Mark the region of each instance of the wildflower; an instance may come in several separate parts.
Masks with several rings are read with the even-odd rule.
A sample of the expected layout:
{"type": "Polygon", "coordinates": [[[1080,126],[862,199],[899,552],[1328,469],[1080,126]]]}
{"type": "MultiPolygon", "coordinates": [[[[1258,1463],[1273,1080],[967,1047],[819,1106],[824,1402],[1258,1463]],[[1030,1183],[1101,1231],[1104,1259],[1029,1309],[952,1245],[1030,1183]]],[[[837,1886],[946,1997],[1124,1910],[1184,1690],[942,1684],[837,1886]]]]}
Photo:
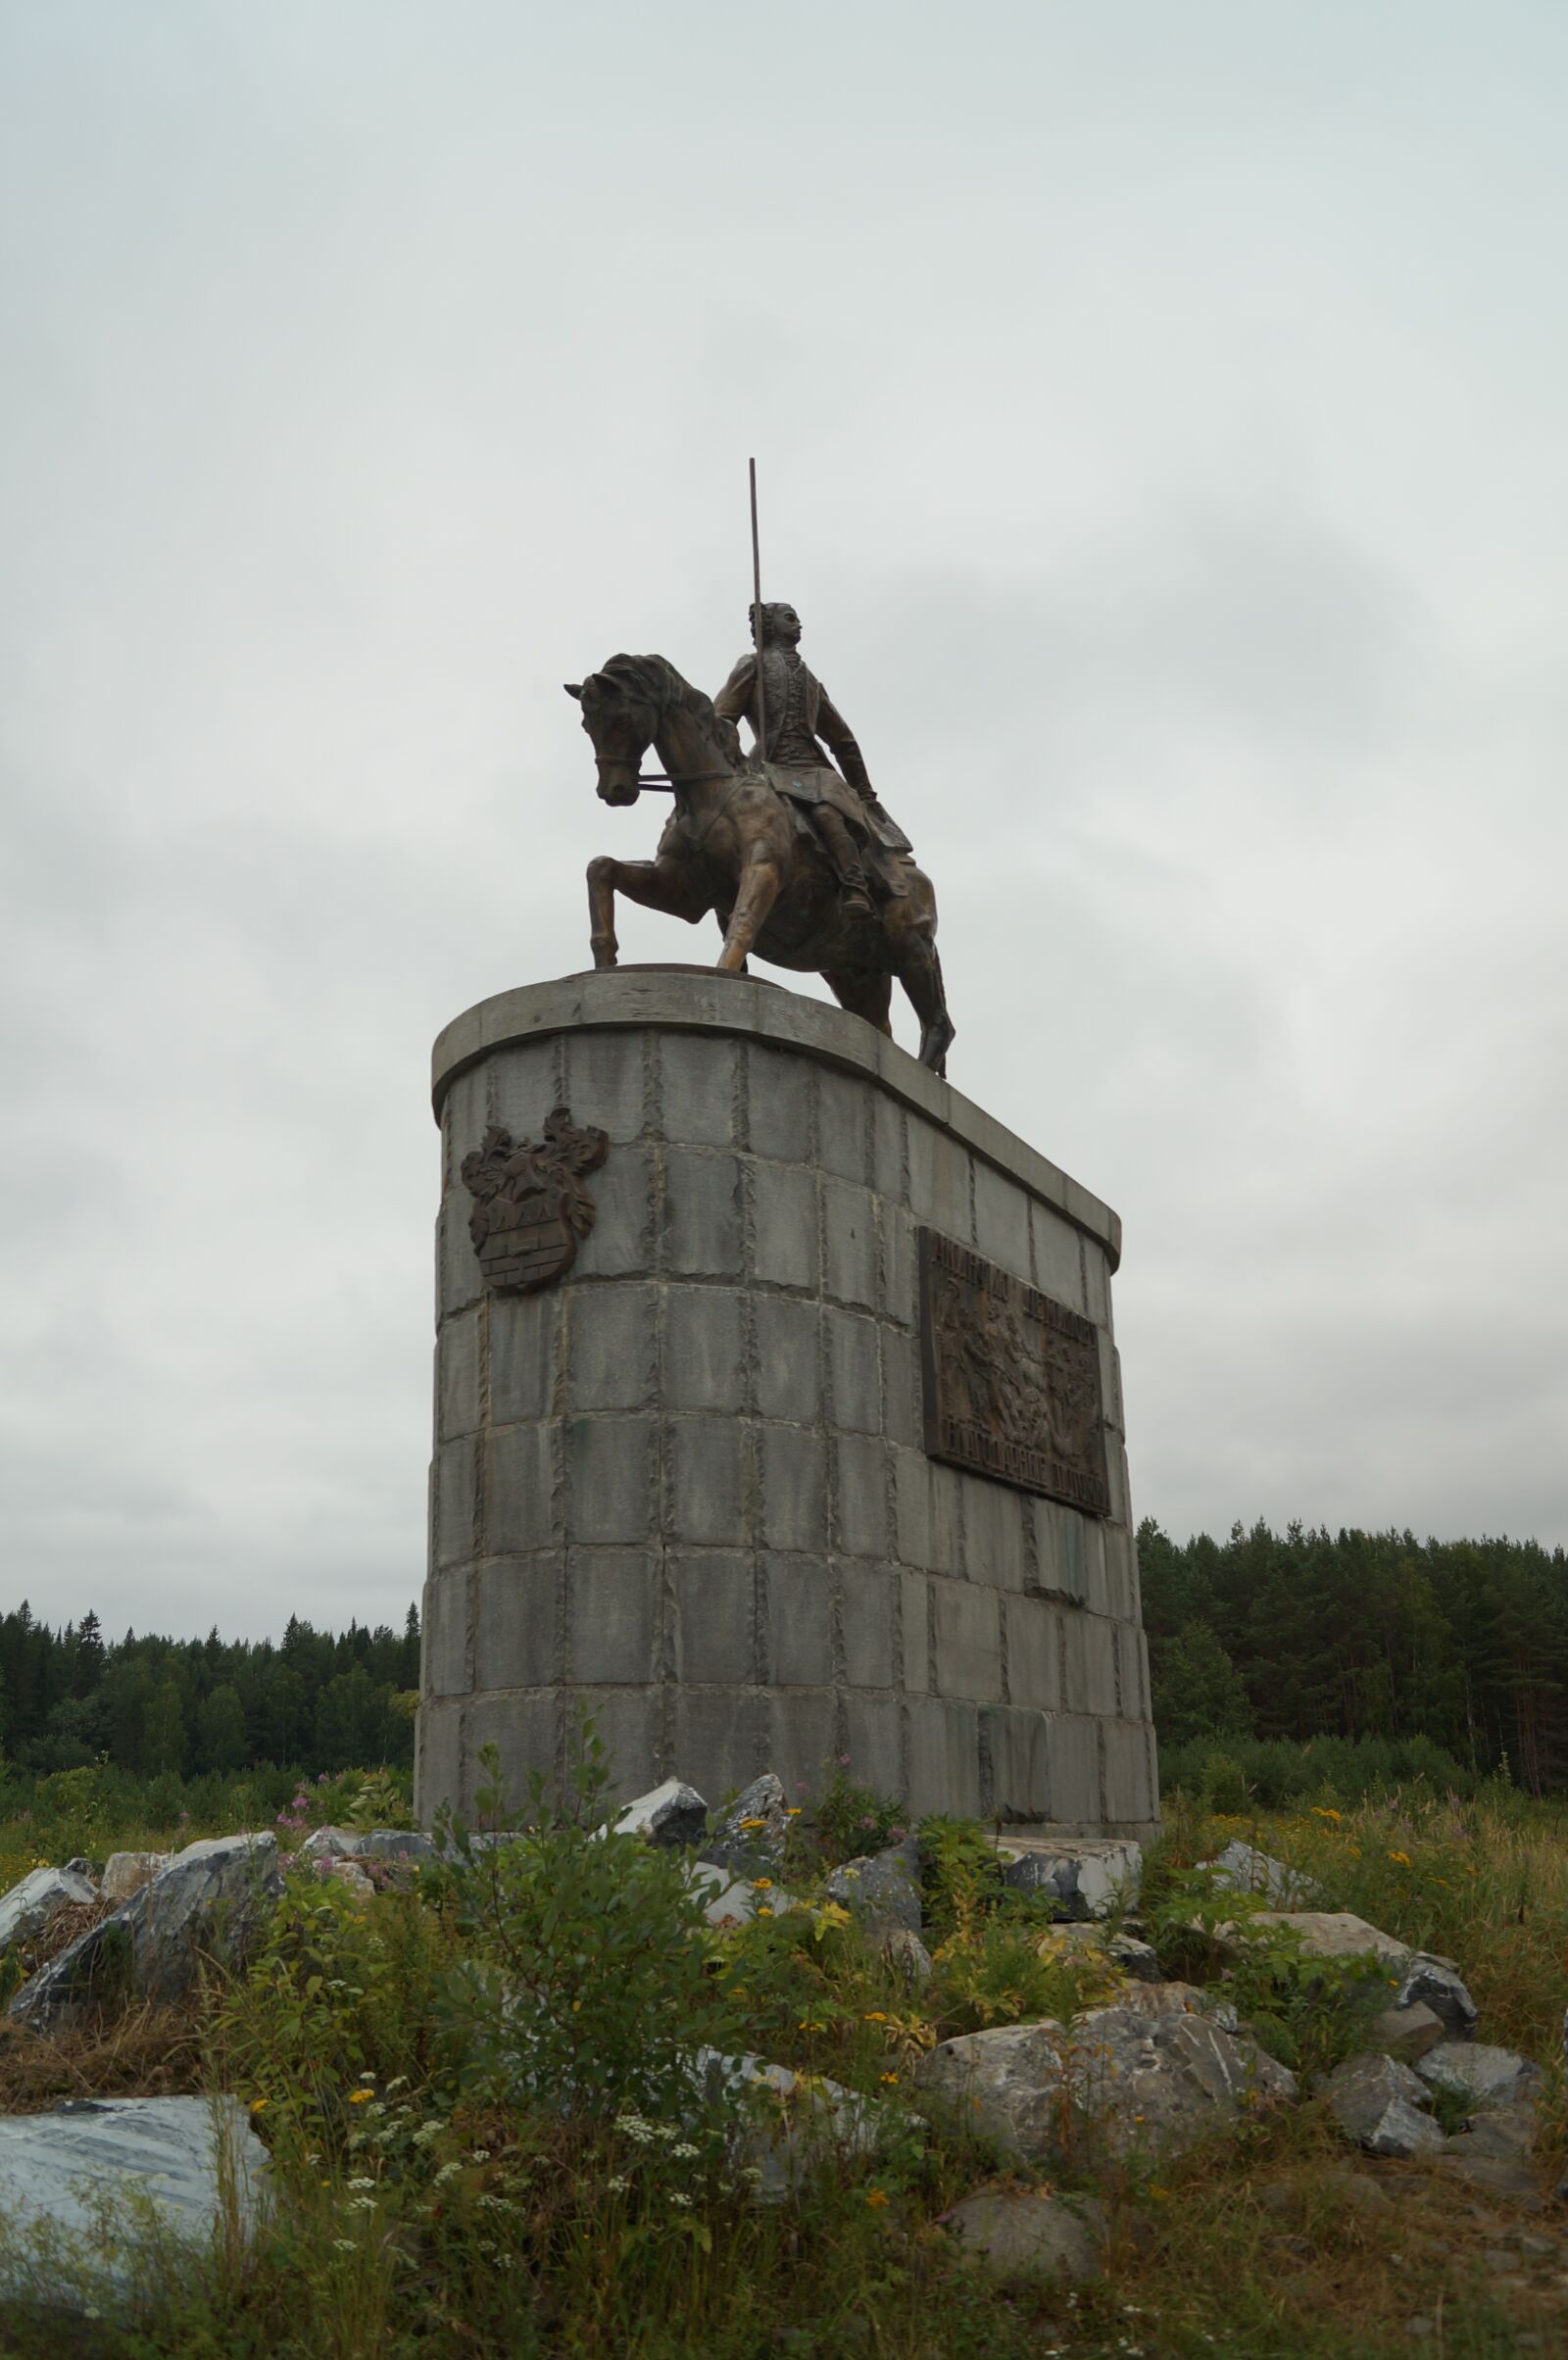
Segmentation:
{"type": "Polygon", "coordinates": [[[876,2208],[886,2207],[890,2200],[886,2192],[878,2188],[874,2188],[866,2192],[866,2202],[869,2207],[876,2208]]]}
{"type": "Polygon", "coordinates": [[[359,2078],[361,2085],[373,2085],[375,2077],[372,2072],[363,2072],[359,2078]]]}
{"type": "Polygon", "coordinates": [[[760,1877],[754,1880],[755,1891],[768,1891],[772,1889],[772,1880],[765,1877],[760,1877]]]}
{"type": "Polygon", "coordinates": [[[369,2103],[371,2096],[371,2091],[363,2089],[350,2092],[348,2103],[356,2105],[369,2103]]]}
{"type": "Polygon", "coordinates": [[[899,2078],[898,2074],[893,2072],[885,2072],[879,2077],[882,2084],[891,2087],[897,2085],[899,2078]]]}
{"type": "Polygon", "coordinates": [[[481,2165],[490,2160],[490,2150],[478,2147],[471,2151],[471,2160],[474,2164],[481,2165]]]}
{"type": "Polygon", "coordinates": [[[608,2179],[605,2185],[608,2191],[618,2193],[624,2192],[629,2188],[630,2183],[624,2175],[613,2175],[608,2179]]]}
{"type": "Polygon", "coordinates": [[[683,2209],[691,2208],[692,2199],[689,2195],[679,2191],[670,2191],[670,2204],[683,2209]]]}
{"type": "Polygon", "coordinates": [[[669,2150],[672,2157],[680,2160],[696,2159],[700,2151],[697,2145],[691,2142],[682,2140],[673,2144],[669,2150]]]}
{"type": "Polygon", "coordinates": [[[462,2172],[463,2166],[459,2161],[450,2160],[439,2168],[434,2177],[434,2186],[440,2188],[462,2172]]]}
{"type": "Polygon", "coordinates": [[[786,1816],[792,1817],[801,1815],[801,1806],[788,1806],[786,1812],[786,1816]]]}
{"type": "Polygon", "coordinates": [[[772,1918],[773,1912],[769,1906],[763,1905],[759,1907],[755,1913],[758,1918],[772,1918]]]}
{"type": "Polygon", "coordinates": [[[865,2013],[863,2020],[871,2023],[882,2024],[888,2020],[884,2011],[870,2011],[865,2013]]]}
{"type": "Polygon", "coordinates": [[[357,2241],[352,2238],[336,2238],[332,2241],[335,2250],[346,2253],[356,2253],[359,2249],[357,2241]]]}
{"type": "Polygon", "coordinates": [[[264,2095],[252,2101],[249,2110],[254,2116],[267,2108],[270,2102],[269,2098],[264,2095]]]}
{"type": "Polygon", "coordinates": [[[1409,1855],[1401,1850],[1391,1850],[1388,1854],[1389,1859],[1393,1862],[1407,1868],[1411,1865],[1409,1855]]]}
{"type": "Polygon", "coordinates": [[[361,2176],[349,2179],[346,2185],[351,2190],[367,2190],[373,2189],[376,2184],[372,2178],[361,2176]]]}
{"type": "Polygon", "coordinates": [[[766,1823],[761,1817],[750,1817],[740,1821],[740,1826],[743,1831],[753,1831],[764,1828],[766,1823]]]}
{"type": "Polygon", "coordinates": [[[1337,1824],[1341,1823],[1342,1813],[1337,1809],[1318,1806],[1312,1806],[1313,1814],[1324,1820],[1337,1824]]]}

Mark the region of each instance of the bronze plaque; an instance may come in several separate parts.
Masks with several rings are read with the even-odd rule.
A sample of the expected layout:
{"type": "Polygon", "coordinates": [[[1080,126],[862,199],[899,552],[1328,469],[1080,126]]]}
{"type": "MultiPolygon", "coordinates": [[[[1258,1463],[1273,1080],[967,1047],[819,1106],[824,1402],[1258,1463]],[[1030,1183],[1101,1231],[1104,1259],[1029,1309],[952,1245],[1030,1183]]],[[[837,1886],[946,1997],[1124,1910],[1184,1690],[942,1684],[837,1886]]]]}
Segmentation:
{"type": "Polygon", "coordinates": [[[931,1229],[919,1230],[919,1278],[926,1452],[933,1457],[1060,1500],[1099,1517],[1111,1513],[1104,1451],[1098,1332],[1093,1322],[931,1229]]]}
{"type": "Polygon", "coordinates": [[[585,1176],[604,1163],[609,1138],[601,1128],[573,1126],[567,1109],[560,1106],[547,1116],[540,1144],[516,1140],[504,1128],[491,1126],[480,1148],[463,1158],[462,1178],[473,1201],[468,1227],[486,1284],[492,1291],[529,1293],[563,1278],[576,1256],[578,1243],[593,1227],[595,1208],[585,1176]]]}

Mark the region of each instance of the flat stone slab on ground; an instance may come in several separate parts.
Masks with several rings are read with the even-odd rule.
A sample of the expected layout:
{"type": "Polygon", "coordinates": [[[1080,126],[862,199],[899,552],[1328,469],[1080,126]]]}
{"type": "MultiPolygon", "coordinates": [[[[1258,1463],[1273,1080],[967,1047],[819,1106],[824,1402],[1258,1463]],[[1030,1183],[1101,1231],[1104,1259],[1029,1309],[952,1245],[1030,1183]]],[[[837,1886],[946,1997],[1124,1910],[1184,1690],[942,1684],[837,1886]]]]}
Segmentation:
{"type": "Polygon", "coordinates": [[[1260,1911],[1246,1922],[1250,1925],[1294,1929],[1299,1937],[1301,1950],[1307,1956],[1334,1959],[1349,1958],[1369,1953],[1394,1965],[1407,1960],[1411,1954],[1408,1947],[1350,1912],[1290,1911],[1260,1911]]]}
{"type": "MultiPolygon", "coordinates": [[[[210,2240],[221,2221],[220,2160],[234,2192],[239,2226],[248,2237],[266,2204],[268,2156],[237,2098],[174,2097],[80,2100],[51,2113],[0,2117],[0,2212],[16,2239],[80,2239],[86,2260],[115,2288],[128,2285],[130,2273],[122,2249],[104,2243],[99,2207],[123,2205],[128,2236],[149,2208],[156,2227],[196,2244],[210,2240]]],[[[1,2264],[11,2288],[58,2303],[71,2299],[70,2279],[40,2263],[35,2272],[14,2246],[1,2264]]]]}
{"type": "Polygon", "coordinates": [[[1105,2229],[1103,2206],[1091,2197],[1068,2202],[1045,2190],[982,2189],[962,2199],[943,2217],[943,2226],[998,2279],[1059,2276],[1080,2282],[1100,2277],[1105,2229]]]}

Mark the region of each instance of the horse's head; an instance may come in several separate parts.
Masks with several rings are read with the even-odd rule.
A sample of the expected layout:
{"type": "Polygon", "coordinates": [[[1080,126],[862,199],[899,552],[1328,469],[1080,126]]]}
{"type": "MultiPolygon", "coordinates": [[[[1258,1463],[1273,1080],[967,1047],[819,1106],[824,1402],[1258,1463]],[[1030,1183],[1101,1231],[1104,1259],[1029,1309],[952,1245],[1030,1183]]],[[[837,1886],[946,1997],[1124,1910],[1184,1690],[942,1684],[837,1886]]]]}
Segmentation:
{"type": "Polygon", "coordinates": [[[597,793],[609,804],[625,807],[638,801],[641,759],[655,736],[662,704],[654,659],[615,656],[581,683],[565,683],[566,692],[581,703],[583,726],[593,743],[599,777],[597,793]]]}

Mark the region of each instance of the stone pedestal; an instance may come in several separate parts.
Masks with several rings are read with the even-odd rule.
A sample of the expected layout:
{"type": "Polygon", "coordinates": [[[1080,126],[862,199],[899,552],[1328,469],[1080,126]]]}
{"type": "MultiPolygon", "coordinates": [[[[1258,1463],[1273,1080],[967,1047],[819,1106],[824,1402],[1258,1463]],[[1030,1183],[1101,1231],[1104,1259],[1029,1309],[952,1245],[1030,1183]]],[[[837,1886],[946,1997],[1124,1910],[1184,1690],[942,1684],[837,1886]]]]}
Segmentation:
{"type": "Polygon", "coordinates": [[[713,1801],[769,1767],[797,1794],[836,1762],[910,1806],[1084,1833],[1148,1834],[1157,1819],[1155,1769],[1110,1303],[1120,1225],[1108,1208],[860,1019],[763,982],[698,971],[633,967],[522,988],[474,1007],[439,1036],[432,1069],[444,1162],[438,1241],[436,1409],[416,1799],[425,1821],[442,1801],[471,1809],[481,1745],[494,1742],[514,1792],[531,1767],[558,1768],[576,1698],[590,1703],[626,1795],[677,1771],[713,1801]],[[924,1227],[1092,1321],[1101,1368],[1109,1515],[1099,1515],[926,1454],[916,1243],[924,1227]],[[555,1107],[609,1135],[603,1165],[584,1176],[595,1217],[565,1275],[530,1294],[486,1290],[461,1167],[493,1126],[534,1142],[555,1107]]]}

